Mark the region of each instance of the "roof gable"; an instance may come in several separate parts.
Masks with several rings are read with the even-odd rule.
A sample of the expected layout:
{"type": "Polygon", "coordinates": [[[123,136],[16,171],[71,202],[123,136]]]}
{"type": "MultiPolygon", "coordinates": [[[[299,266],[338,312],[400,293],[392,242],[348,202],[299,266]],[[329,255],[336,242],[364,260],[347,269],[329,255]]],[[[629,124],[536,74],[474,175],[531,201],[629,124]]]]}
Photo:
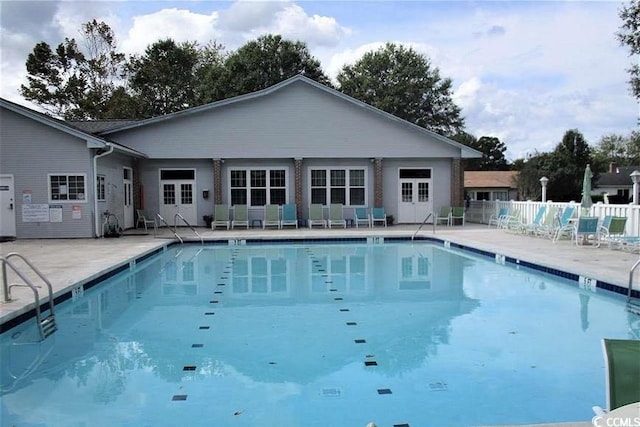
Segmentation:
{"type": "Polygon", "coordinates": [[[446,145],[459,151],[462,158],[479,158],[483,154],[469,147],[392,115],[353,98],[304,76],[298,75],[263,90],[192,108],[161,116],[122,125],[104,131],[99,134],[103,135],[116,134],[125,131],[169,123],[207,112],[213,112],[237,106],[264,98],[296,85],[302,84],[344,101],[360,110],[376,115],[379,119],[394,123],[418,133],[429,139],[446,145]]]}

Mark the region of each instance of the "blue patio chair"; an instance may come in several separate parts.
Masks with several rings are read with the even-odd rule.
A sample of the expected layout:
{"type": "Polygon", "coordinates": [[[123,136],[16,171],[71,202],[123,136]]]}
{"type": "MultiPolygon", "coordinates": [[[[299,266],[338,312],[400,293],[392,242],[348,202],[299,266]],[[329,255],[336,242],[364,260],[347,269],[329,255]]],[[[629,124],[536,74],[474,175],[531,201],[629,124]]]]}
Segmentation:
{"type": "Polygon", "coordinates": [[[561,215],[558,220],[559,223],[555,230],[553,241],[556,242],[561,238],[566,235],[571,238],[575,229],[574,220],[574,216],[576,209],[574,205],[569,205],[563,210],[561,215]]]}
{"type": "Polygon", "coordinates": [[[380,223],[386,227],[387,227],[386,213],[384,207],[373,207],[371,213],[371,226],[374,227],[376,223],[380,223]]]}
{"type": "Polygon", "coordinates": [[[359,227],[360,224],[364,224],[368,227],[371,227],[371,219],[367,208],[364,207],[354,208],[354,221],[356,228],[360,228],[359,227]]]}
{"type": "Polygon", "coordinates": [[[585,247],[587,246],[596,247],[600,247],[600,237],[599,239],[600,232],[598,224],[599,218],[597,217],[580,217],[573,232],[576,245],[585,247]]]}
{"type": "Polygon", "coordinates": [[[285,226],[295,226],[295,228],[298,228],[297,208],[296,204],[291,203],[283,205],[282,210],[282,218],[280,224],[280,228],[283,228],[285,226]]]}
{"type": "Polygon", "coordinates": [[[509,215],[509,208],[500,208],[497,214],[490,216],[488,223],[488,227],[491,227],[491,225],[495,225],[498,229],[500,226],[501,222],[505,220],[509,215]]]}

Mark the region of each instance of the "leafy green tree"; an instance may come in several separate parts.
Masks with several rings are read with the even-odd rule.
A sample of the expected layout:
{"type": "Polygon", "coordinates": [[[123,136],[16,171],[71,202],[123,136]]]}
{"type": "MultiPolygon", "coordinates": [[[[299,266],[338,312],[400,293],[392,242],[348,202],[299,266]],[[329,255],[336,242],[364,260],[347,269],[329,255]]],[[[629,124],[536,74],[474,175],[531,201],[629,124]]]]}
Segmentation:
{"type": "Polygon", "coordinates": [[[129,83],[132,91],[141,102],[142,109],[141,114],[145,117],[149,117],[167,114],[189,108],[197,105],[196,91],[197,81],[197,71],[199,63],[199,55],[196,42],[185,42],[177,45],[171,38],[155,42],[146,49],[144,55],[132,57],[128,65],[128,71],[130,75],[129,83]]]}
{"type": "Polygon", "coordinates": [[[27,58],[26,64],[28,85],[22,85],[20,89],[22,97],[39,105],[49,113],[68,119],[97,119],[118,117],[107,106],[115,104],[111,99],[115,91],[122,87],[121,76],[123,66],[126,59],[124,54],[117,52],[117,44],[115,34],[107,24],[94,20],[82,25],[81,32],[84,52],[78,45],[75,39],[67,39],[58,45],[54,52],[46,42],[38,42],[27,58]]]}
{"type": "Polygon", "coordinates": [[[544,169],[548,171],[546,175],[549,179],[547,194],[548,198],[557,201],[567,201],[574,200],[579,201],[581,197],[583,177],[586,165],[592,163],[591,149],[584,139],[583,135],[578,130],[574,129],[566,132],[561,141],[550,155],[549,163],[544,165],[544,169]]]}
{"type": "MultiPolygon", "coordinates": [[[[619,12],[619,16],[623,22],[619,30],[616,35],[621,45],[629,47],[630,56],[640,55],[640,0],[632,0],[623,6],[619,12]]],[[[640,64],[632,64],[628,70],[630,77],[629,82],[631,86],[631,91],[636,98],[640,99],[640,64]]]]}
{"type": "Polygon", "coordinates": [[[330,80],[323,72],[319,61],[312,56],[304,42],[287,40],[278,35],[266,35],[247,43],[236,51],[227,56],[222,67],[215,65],[208,70],[208,78],[207,83],[209,89],[205,97],[208,101],[223,99],[264,89],[296,75],[301,74],[309,78],[330,86],[330,80]]]}
{"type": "Polygon", "coordinates": [[[611,134],[603,136],[593,149],[593,166],[594,171],[607,171],[610,163],[614,163],[620,166],[632,166],[640,164],[640,131],[634,130],[629,135],[611,134]]]}
{"type": "Polygon", "coordinates": [[[507,161],[505,154],[507,148],[505,144],[495,137],[484,136],[476,140],[471,141],[467,145],[483,153],[483,157],[479,159],[469,159],[465,160],[465,170],[486,171],[505,171],[510,169],[510,166],[507,161]]]}
{"type": "MultiPolygon", "coordinates": [[[[524,200],[541,200],[541,188],[540,179],[544,176],[549,177],[550,173],[549,165],[551,164],[551,153],[541,153],[537,152],[526,159],[519,159],[514,162],[513,167],[518,173],[516,180],[516,184],[520,198],[524,200]]],[[[548,193],[547,195],[548,199],[552,200],[548,193]]]]}
{"type": "Polygon", "coordinates": [[[448,78],[441,78],[439,69],[432,66],[429,59],[404,46],[388,43],[376,51],[368,52],[353,65],[344,66],[338,75],[339,90],[346,94],[396,116],[443,135],[451,136],[461,132],[464,126],[464,121],[460,114],[460,108],[452,101],[452,81],[448,78]]]}

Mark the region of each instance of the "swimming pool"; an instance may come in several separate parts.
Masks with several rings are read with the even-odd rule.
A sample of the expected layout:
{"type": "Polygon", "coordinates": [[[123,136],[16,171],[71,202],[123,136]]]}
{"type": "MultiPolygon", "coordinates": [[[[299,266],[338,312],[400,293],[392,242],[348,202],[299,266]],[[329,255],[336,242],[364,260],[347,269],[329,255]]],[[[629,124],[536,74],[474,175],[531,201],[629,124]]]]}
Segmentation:
{"type": "Polygon", "coordinates": [[[227,246],[176,246],[108,279],[58,307],[58,332],[40,344],[29,344],[36,336],[32,321],[22,324],[0,336],[2,366],[1,425],[96,426],[363,426],[372,421],[381,426],[461,426],[533,423],[590,420],[592,404],[604,404],[604,369],[600,345],[601,337],[629,338],[640,332],[640,318],[626,311],[624,299],[611,293],[582,290],[573,282],[471,253],[423,243],[274,244],[227,246]]]}

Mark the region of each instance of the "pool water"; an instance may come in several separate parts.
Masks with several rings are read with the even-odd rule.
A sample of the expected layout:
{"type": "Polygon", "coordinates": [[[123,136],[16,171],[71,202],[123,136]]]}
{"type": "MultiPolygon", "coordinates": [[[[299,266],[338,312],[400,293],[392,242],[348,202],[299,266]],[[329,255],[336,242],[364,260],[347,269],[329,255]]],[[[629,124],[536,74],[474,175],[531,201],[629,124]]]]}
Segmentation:
{"type": "Polygon", "coordinates": [[[600,338],[637,338],[640,333],[640,318],[626,311],[623,296],[579,289],[576,283],[523,268],[501,265],[489,258],[432,244],[406,242],[375,244],[311,244],[173,247],[58,306],[58,331],[42,343],[33,343],[37,333],[31,320],[0,336],[2,367],[0,401],[2,426],[323,426],[363,426],[372,421],[378,426],[464,426],[582,421],[591,420],[593,405],[605,405],[604,366],[600,338]]]}

